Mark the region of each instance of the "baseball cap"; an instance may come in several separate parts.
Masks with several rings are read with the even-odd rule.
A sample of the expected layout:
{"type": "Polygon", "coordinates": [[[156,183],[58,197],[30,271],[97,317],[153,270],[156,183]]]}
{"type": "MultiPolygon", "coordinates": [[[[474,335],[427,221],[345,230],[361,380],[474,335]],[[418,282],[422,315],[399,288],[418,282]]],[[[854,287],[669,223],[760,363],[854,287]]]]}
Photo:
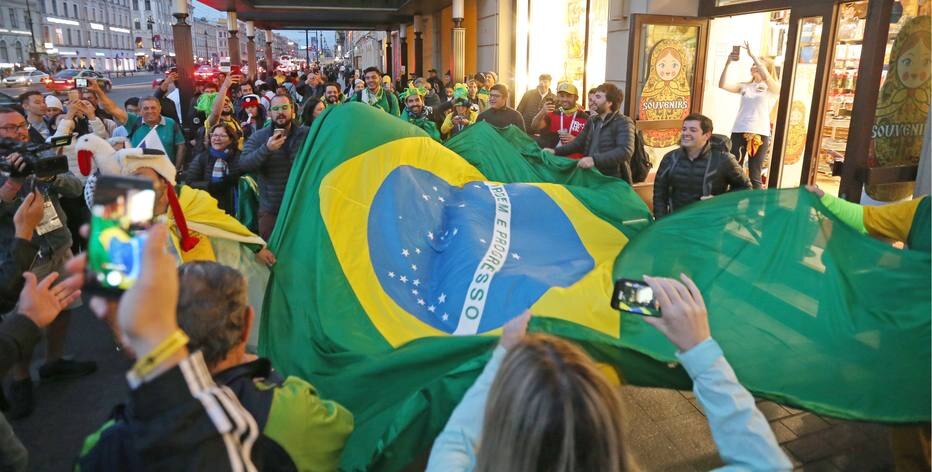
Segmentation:
{"type": "Polygon", "coordinates": [[[572,83],[568,82],[561,82],[557,87],[557,92],[564,92],[578,97],[579,96],[577,88],[572,83]]]}

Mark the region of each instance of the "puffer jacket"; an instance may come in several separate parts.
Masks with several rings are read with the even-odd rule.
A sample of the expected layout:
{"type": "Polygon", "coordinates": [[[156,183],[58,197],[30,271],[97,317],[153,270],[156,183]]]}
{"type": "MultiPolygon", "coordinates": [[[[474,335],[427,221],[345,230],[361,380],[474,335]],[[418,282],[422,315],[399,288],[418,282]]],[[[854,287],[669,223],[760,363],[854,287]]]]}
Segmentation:
{"type": "Polygon", "coordinates": [[[704,196],[713,196],[732,191],[752,189],[751,183],[733,156],[729,153],[712,149],[709,143],[695,160],[690,160],[685,149],[681,147],[666,154],[661,161],[655,177],[653,201],[655,218],[659,219],[670,213],[699,200],[704,196]]]}

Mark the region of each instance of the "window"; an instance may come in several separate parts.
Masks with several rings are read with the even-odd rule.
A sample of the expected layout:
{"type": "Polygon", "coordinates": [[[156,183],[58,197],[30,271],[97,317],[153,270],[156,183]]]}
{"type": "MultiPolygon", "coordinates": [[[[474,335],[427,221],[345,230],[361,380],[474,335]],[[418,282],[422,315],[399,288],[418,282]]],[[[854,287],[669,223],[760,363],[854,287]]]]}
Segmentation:
{"type": "Polygon", "coordinates": [[[88,11],[88,7],[86,6],[84,6],[84,15],[86,19],[90,19],[89,13],[88,11]]]}
{"type": "Polygon", "coordinates": [[[135,20],[134,25],[135,29],[137,30],[141,29],[139,20],[135,20]]]}
{"type": "Polygon", "coordinates": [[[62,28],[57,28],[55,29],[56,35],[56,44],[64,44],[64,38],[62,28]]]}
{"type": "Polygon", "coordinates": [[[145,10],[147,11],[151,11],[151,4],[150,0],[145,0],[145,10]]]}
{"type": "Polygon", "coordinates": [[[135,11],[139,11],[139,1],[137,0],[133,0],[134,9],[135,11]]]}
{"type": "Polygon", "coordinates": [[[80,30],[76,30],[77,36],[77,43],[79,46],[83,45],[83,39],[82,30],[78,29],[80,30]]]}
{"type": "Polygon", "coordinates": [[[67,43],[68,45],[72,45],[73,43],[72,32],[71,28],[67,29],[67,35],[68,39],[67,43]]]}
{"type": "Polygon", "coordinates": [[[51,1],[53,13],[56,15],[58,15],[58,11],[57,4],[54,0],[51,1]]]}
{"type": "Polygon", "coordinates": [[[0,40],[0,62],[9,62],[9,55],[6,42],[4,40],[0,40]]]}
{"type": "Polygon", "coordinates": [[[22,44],[18,41],[17,41],[14,47],[15,49],[15,57],[16,61],[21,63],[25,62],[23,52],[23,48],[22,44]]]}
{"type": "Polygon", "coordinates": [[[19,28],[18,20],[16,12],[17,11],[13,8],[9,8],[9,23],[12,28],[19,28]]]}
{"type": "Polygon", "coordinates": [[[73,14],[75,19],[78,19],[78,9],[77,4],[73,4],[73,14]]]}
{"type": "Polygon", "coordinates": [[[68,10],[67,3],[65,2],[63,2],[62,14],[64,15],[68,15],[68,10]]]}

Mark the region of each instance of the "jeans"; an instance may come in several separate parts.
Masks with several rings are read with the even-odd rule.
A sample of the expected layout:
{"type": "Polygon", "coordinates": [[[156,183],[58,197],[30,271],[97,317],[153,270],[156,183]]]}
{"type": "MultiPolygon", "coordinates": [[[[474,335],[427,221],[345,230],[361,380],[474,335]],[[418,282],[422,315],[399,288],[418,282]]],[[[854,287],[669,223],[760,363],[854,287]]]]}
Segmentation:
{"type": "Polygon", "coordinates": [[[748,146],[743,133],[731,133],[731,152],[743,167],[746,160],[747,162],[749,178],[754,189],[760,189],[763,187],[762,180],[762,171],[770,145],[771,137],[761,135],[762,143],[754,155],[748,156],[748,146]]]}

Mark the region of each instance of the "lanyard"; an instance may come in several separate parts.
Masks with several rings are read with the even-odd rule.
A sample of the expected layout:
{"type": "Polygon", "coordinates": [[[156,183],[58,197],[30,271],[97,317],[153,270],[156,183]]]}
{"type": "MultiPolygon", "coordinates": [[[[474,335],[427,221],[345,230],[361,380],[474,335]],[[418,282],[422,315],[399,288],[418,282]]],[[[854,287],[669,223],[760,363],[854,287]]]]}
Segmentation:
{"type": "Polygon", "coordinates": [[[573,113],[572,118],[571,116],[570,126],[565,128],[564,123],[564,113],[561,109],[560,120],[560,128],[561,130],[565,129],[569,132],[572,125],[575,120],[576,117],[578,112],[578,108],[577,111],[573,113]]]}

